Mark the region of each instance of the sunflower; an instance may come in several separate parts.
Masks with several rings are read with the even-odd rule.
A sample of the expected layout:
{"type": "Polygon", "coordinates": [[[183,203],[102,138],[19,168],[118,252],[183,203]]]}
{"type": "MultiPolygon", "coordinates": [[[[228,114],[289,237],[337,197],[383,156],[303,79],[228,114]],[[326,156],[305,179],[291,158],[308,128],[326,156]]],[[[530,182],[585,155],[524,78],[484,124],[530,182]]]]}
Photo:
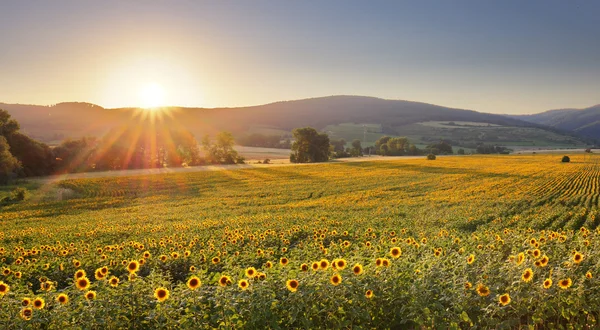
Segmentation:
{"type": "Polygon", "coordinates": [[[3,295],[9,292],[10,290],[10,286],[2,281],[0,281],[0,295],[3,295]]]}
{"type": "Polygon", "coordinates": [[[266,274],[264,273],[260,273],[259,272],[258,277],[260,280],[265,280],[266,278],[266,274]]]}
{"type": "Polygon", "coordinates": [[[195,272],[196,271],[196,267],[192,265],[191,267],[190,265],[189,271],[191,272],[195,272]]]}
{"type": "Polygon", "coordinates": [[[151,255],[149,251],[145,251],[143,254],[143,257],[147,259],[151,257],[151,255]]]}
{"type": "Polygon", "coordinates": [[[212,259],[212,263],[214,264],[218,264],[220,262],[220,258],[218,257],[213,257],[212,259]]]}
{"type": "Polygon", "coordinates": [[[267,261],[265,264],[265,267],[268,268],[272,268],[273,265],[271,261],[267,261]]]}
{"type": "Polygon", "coordinates": [[[95,291],[87,291],[84,296],[85,296],[86,301],[87,300],[92,300],[96,299],[96,295],[97,295],[95,291]]]}
{"type": "Polygon", "coordinates": [[[14,273],[14,276],[19,279],[22,277],[22,273],[19,271],[18,271],[14,273]]]}
{"type": "Polygon", "coordinates": [[[158,258],[163,262],[167,262],[165,261],[169,258],[165,255],[162,255],[158,258]]]}
{"type": "Polygon", "coordinates": [[[543,288],[545,289],[549,289],[552,285],[552,279],[548,278],[543,282],[543,288]]]}
{"type": "Polygon", "coordinates": [[[531,268],[526,268],[522,274],[521,278],[524,282],[528,282],[532,280],[533,276],[533,272],[531,268]]]}
{"type": "Polygon", "coordinates": [[[238,283],[238,287],[243,290],[246,290],[249,286],[249,282],[245,279],[241,279],[238,283]]]}
{"type": "Polygon", "coordinates": [[[402,252],[400,248],[398,247],[394,247],[390,249],[390,253],[393,258],[398,258],[400,257],[402,252]]]}
{"type": "Polygon", "coordinates": [[[289,261],[286,257],[282,257],[281,259],[280,257],[280,263],[282,266],[286,266],[289,262],[289,261]]]}
{"type": "Polygon", "coordinates": [[[112,276],[109,280],[109,284],[113,287],[117,287],[119,284],[119,278],[118,278],[114,276],[112,276]]]}
{"type": "Polygon", "coordinates": [[[311,266],[311,267],[313,270],[314,271],[320,270],[319,269],[320,267],[319,262],[313,262],[311,266]]]}
{"type": "Polygon", "coordinates": [[[224,275],[220,277],[219,281],[219,285],[222,287],[224,287],[231,284],[232,282],[230,277],[224,275]]]}
{"type": "Polygon", "coordinates": [[[347,264],[347,262],[343,259],[338,259],[335,263],[337,269],[342,270],[346,268],[347,264]]]}
{"type": "Polygon", "coordinates": [[[541,251],[539,249],[535,249],[534,251],[533,249],[532,255],[536,258],[537,258],[541,255],[541,251]]]}
{"type": "Polygon", "coordinates": [[[330,283],[335,286],[339,285],[342,281],[342,277],[338,274],[334,274],[330,279],[330,283]]]}
{"type": "Polygon", "coordinates": [[[592,279],[593,277],[592,273],[589,271],[585,273],[585,275],[587,279],[592,279]]]}
{"type": "Polygon", "coordinates": [[[139,269],[139,262],[135,260],[133,260],[129,262],[127,266],[127,269],[129,273],[136,273],[139,269]]]}
{"type": "Polygon", "coordinates": [[[578,252],[576,252],[573,256],[573,262],[577,264],[578,264],[583,261],[584,257],[584,255],[578,252]]]}
{"type": "Polygon", "coordinates": [[[187,282],[188,289],[195,290],[201,285],[201,282],[198,277],[194,276],[192,276],[187,282]]]}
{"type": "Polygon", "coordinates": [[[388,259],[384,258],[382,258],[382,266],[387,267],[390,265],[390,261],[388,259]]]}
{"type": "Polygon", "coordinates": [[[467,281],[468,282],[465,282],[464,286],[466,291],[467,290],[468,290],[472,288],[472,283],[467,281]]]}
{"type": "Polygon", "coordinates": [[[38,297],[33,300],[33,307],[37,309],[43,309],[45,305],[45,302],[43,298],[39,297],[38,297]]]}
{"type": "Polygon", "coordinates": [[[363,269],[362,265],[358,264],[355,264],[352,269],[353,273],[356,275],[361,275],[363,273],[363,269]]]}
{"type": "Polygon", "coordinates": [[[164,288],[165,287],[161,287],[154,290],[154,297],[160,302],[164,302],[169,297],[169,293],[168,289],[164,288]]]}
{"type": "Polygon", "coordinates": [[[100,268],[98,270],[97,268],[94,274],[96,280],[100,280],[104,279],[106,275],[104,274],[100,268]]]}
{"type": "Polygon", "coordinates": [[[478,285],[476,290],[479,296],[485,297],[489,295],[490,293],[490,291],[488,287],[480,283],[478,285]]]}
{"type": "Polygon", "coordinates": [[[255,268],[254,267],[250,267],[246,269],[245,272],[246,277],[251,278],[255,276],[257,272],[255,268]]]}
{"type": "MultiPolygon", "coordinates": [[[[44,291],[50,291],[52,288],[52,282],[48,281],[41,283],[41,284],[40,288],[44,291]]],[[[1,292],[1,288],[0,286],[0,290],[1,292]]]]}
{"type": "Polygon", "coordinates": [[[569,278],[564,279],[560,280],[558,284],[561,289],[565,289],[565,290],[569,288],[572,284],[572,280],[569,278]]]}
{"type": "Polygon", "coordinates": [[[467,259],[467,263],[470,264],[471,264],[475,261],[475,257],[472,253],[467,259]]]}
{"type": "Polygon", "coordinates": [[[523,254],[522,252],[517,255],[517,265],[519,265],[524,261],[525,257],[524,252],[523,254]]]}
{"type": "Polygon", "coordinates": [[[82,278],[82,277],[86,277],[86,272],[82,269],[76,271],[74,276],[76,280],[77,279],[82,278]]]}
{"type": "Polygon", "coordinates": [[[323,270],[327,269],[329,266],[329,261],[326,259],[322,259],[319,263],[319,268],[323,270]]]}
{"type": "Polygon", "coordinates": [[[84,276],[85,277],[78,278],[75,283],[77,288],[80,290],[85,290],[89,288],[90,282],[88,278],[84,276]]]}
{"type": "Polygon", "coordinates": [[[27,298],[23,298],[21,302],[21,305],[24,307],[26,307],[30,305],[31,303],[31,299],[27,298]]]}
{"type": "Polygon", "coordinates": [[[299,286],[299,282],[296,280],[294,279],[286,281],[286,285],[287,289],[292,292],[296,292],[299,286]]]}
{"type": "Polygon", "coordinates": [[[377,267],[380,267],[382,264],[383,259],[381,258],[376,258],[375,263],[377,267]]]}
{"type": "Polygon", "coordinates": [[[57,302],[63,305],[68,303],[69,301],[69,299],[67,295],[63,293],[62,293],[58,295],[56,299],[57,302]]]}
{"type": "Polygon", "coordinates": [[[365,296],[367,299],[371,299],[373,296],[373,291],[371,290],[367,290],[365,294],[365,296]]]}
{"type": "Polygon", "coordinates": [[[498,302],[499,300],[500,305],[504,306],[508,305],[511,301],[510,295],[508,293],[504,293],[506,294],[500,295],[498,298],[498,302]]]}
{"type": "Polygon", "coordinates": [[[33,312],[32,308],[26,307],[27,308],[23,308],[20,312],[20,317],[25,320],[30,320],[33,314],[33,312]]]}
{"type": "Polygon", "coordinates": [[[546,267],[548,265],[549,259],[545,254],[539,261],[540,263],[540,267],[546,267]]]}

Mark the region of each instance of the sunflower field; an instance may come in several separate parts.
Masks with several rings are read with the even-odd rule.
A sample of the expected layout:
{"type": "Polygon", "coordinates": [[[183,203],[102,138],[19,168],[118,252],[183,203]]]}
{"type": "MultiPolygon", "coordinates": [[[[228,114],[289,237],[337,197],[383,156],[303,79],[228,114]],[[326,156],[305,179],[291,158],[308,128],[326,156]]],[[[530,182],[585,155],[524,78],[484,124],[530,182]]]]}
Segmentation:
{"type": "Polygon", "coordinates": [[[600,316],[600,166],[594,157],[572,154],[570,163],[562,163],[557,155],[439,157],[434,161],[411,159],[387,161],[323,164],[220,171],[59,181],[40,185],[27,201],[3,206],[0,215],[0,327],[4,329],[93,329],[324,328],[598,328],[600,316]]]}

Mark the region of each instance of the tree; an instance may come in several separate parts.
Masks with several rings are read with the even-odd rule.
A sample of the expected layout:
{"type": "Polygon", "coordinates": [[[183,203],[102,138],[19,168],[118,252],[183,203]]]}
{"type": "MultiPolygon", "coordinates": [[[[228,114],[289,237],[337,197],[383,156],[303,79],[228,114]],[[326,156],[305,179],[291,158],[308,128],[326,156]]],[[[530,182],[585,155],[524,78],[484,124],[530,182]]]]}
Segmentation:
{"type": "Polygon", "coordinates": [[[352,147],[350,151],[350,154],[354,157],[362,156],[363,155],[362,150],[361,141],[357,139],[356,139],[352,141],[352,147]]]}
{"type": "Polygon", "coordinates": [[[0,136],[0,183],[5,184],[12,178],[16,176],[17,172],[20,168],[20,164],[18,160],[10,153],[10,147],[5,137],[0,136]]]}
{"type": "Polygon", "coordinates": [[[431,153],[427,155],[427,160],[436,160],[436,155],[431,153]]]}
{"type": "Polygon", "coordinates": [[[232,134],[224,131],[217,134],[214,143],[211,141],[210,136],[206,135],[203,138],[201,143],[209,162],[221,164],[245,163],[243,157],[240,157],[237,152],[233,148],[235,140],[232,134]]]}
{"type": "Polygon", "coordinates": [[[292,152],[290,156],[290,162],[297,163],[322,162],[329,160],[330,148],[330,141],[328,135],[325,133],[318,133],[314,128],[308,127],[303,128],[298,128],[293,130],[294,143],[292,145],[292,152]]]}
{"type": "Polygon", "coordinates": [[[570,157],[565,155],[566,156],[563,156],[561,161],[565,163],[570,162],[570,157]]]}

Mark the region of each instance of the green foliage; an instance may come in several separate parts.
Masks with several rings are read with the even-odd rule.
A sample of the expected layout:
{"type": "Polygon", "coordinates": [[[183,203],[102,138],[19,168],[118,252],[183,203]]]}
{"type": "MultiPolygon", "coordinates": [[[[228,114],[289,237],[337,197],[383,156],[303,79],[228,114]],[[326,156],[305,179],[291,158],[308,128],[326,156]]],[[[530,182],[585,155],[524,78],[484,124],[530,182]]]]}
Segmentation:
{"type": "Polygon", "coordinates": [[[565,155],[565,156],[562,157],[561,162],[566,163],[570,162],[570,157],[565,155]]]}
{"type": "Polygon", "coordinates": [[[460,155],[465,155],[465,150],[463,148],[459,148],[457,151],[457,154],[460,155]]]}
{"type": "Polygon", "coordinates": [[[436,160],[436,155],[431,153],[427,155],[427,160],[436,160]]]}
{"type": "Polygon", "coordinates": [[[205,135],[201,143],[207,159],[208,163],[227,164],[244,164],[244,158],[238,155],[237,151],[235,151],[233,147],[235,142],[233,135],[229,132],[219,132],[213,142],[208,135],[205,135]]]}
{"type": "Polygon", "coordinates": [[[18,171],[21,167],[19,162],[10,152],[10,147],[5,137],[0,135],[0,183],[5,184],[12,178],[16,177],[18,171]]]}
{"type": "Polygon", "coordinates": [[[294,163],[303,163],[324,162],[329,160],[330,148],[330,141],[328,135],[324,133],[318,133],[314,128],[308,127],[303,128],[297,128],[293,130],[294,141],[292,145],[292,152],[290,156],[290,161],[294,163]]]}
{"type": "Polygon", "coordinates": [[[396,156],[413,155],[417,155],[421,153],[421,151],[405,137],[397,137],[383,136],[375,142],[375,149],[377,154],[387,156],[396,156]]]}

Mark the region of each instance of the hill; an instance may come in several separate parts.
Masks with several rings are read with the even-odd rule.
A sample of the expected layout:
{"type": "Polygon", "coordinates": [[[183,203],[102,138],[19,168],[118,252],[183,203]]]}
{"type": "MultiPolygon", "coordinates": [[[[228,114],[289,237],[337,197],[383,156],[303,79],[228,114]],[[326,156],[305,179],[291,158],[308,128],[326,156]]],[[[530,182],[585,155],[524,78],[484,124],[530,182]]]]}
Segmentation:
{"type": "Polygon", "coordinates": [[[230,108],[195,108],[169,107],[157,112],[131,108],[107,109],[88,103],[63,103],[52,106],[0,104],[0,108],[8,110],[21,124],[22,130],[37,139],[54,144],[66,137],[79,137],[87,135],[101,135],[115,126],[140,122],[149,125],[159,121],[166,125],[188,129],[198,137],[221,130],[228,130],[239,136],[253,132],[264,132],[268,134],[285,134],[297,127],[310,126],[335,133],[337,125],[354,125],[350,133],[332,134],[349,140],[356,135],[363,137],[363,125],[375,126],[380,135],[411,135],[419,145],[442,138],[472,143],[505,143],[547,146],[574,146],[582,143],[575,139],[546,131],[543,126],[516,118],[440,106],[425,103],[358,96],[332,96],[300,100],[279,102],[257,106],[230,108]],[[488,130],[493,127],[502,127],[509,139],[496,138],[497,133],[488,130]],[[511,133],[515,128],[526,133],[516,135],[511,133]],[[471,128],[469,135],[465,136],[465,127],[471,128]],[[433,127],[430,122],[439,122],[433,127]],[[464,126],[455,123],[468,123],[464,126]]]}
{"type": "Polygon", "coordinates": [[[526,121],[555,128],[560,130],[572,132],[580,136],[600,140],[600,104],[584,109],[564,109],[552,110],[532,115],[510,116],[512,118],[526,121]]]}

